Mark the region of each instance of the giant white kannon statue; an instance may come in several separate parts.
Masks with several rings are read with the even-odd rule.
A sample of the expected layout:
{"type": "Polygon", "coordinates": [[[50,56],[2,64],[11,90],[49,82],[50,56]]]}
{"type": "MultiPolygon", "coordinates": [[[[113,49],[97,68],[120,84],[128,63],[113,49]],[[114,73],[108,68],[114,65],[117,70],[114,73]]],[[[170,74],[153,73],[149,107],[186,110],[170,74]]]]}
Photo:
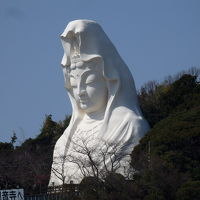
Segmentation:
{"type": "Polygon", "coordinates": [[[64,50],[64,55],[61,63],[64,76],[65,84],[72,106],[72,117],[69,125],[57,142],[54,151],[51,175],[49,185],[60,185],[71,182],[80,183],[84,176],[95,175],[101,178],[103,172],[116,172],[126,176],[126,168],[130,159],[129,155],[134,147],[149,129],[148,124],[143,117],[138,104],[137,96],[133,78],[127,66],[122,59],[116,49],[103,30],[95,21],[87,20],[76,20],[69,23],[61,36],[61,39],[64,50]],[[112,145],[115,144],[115,151],[113,151],[112,145]]]}

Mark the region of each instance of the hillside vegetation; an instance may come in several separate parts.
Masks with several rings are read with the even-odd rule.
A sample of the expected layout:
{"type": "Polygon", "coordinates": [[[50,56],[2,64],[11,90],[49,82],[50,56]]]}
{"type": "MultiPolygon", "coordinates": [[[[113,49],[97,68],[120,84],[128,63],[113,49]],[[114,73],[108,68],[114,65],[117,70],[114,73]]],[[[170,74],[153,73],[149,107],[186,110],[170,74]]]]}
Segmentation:
{"type": "Polygon", "coordinates": [[[135,182],[135,186],[140,186],[136,193],[138,193],[138,199],[177,199],[183,200],[200,199],[200,115],[200,86],[197,80],[197,76],[186,74],[172,83],[166,85],[162,84],[155,87],[153,92],[140,94],[141,104],[142,109],[146,109],[144,113],[146,117],[150,122],[153,127],[145,137],[141,140],[139,145],[135,147],[134,151],[132,153],[132,165],[136,172],[134,175],[135,182]],[[148,101],[148,98],[152,99],[154,95],[158,95],[159,91],[159,95],[156,100],[156,104],[152,101],[148,101]]]}

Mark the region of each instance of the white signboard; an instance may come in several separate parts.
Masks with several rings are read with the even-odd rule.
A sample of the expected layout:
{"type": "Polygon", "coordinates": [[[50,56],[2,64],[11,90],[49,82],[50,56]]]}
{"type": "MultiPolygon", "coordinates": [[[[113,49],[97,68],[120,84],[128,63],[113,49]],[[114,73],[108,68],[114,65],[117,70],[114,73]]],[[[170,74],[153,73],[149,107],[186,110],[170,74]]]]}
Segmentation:
{"type": "Polygon", "coordinates": [[[11,189],[7,190],[0,190],[0,200],[24,200],[24,190],[22,189],[11,189]]]}

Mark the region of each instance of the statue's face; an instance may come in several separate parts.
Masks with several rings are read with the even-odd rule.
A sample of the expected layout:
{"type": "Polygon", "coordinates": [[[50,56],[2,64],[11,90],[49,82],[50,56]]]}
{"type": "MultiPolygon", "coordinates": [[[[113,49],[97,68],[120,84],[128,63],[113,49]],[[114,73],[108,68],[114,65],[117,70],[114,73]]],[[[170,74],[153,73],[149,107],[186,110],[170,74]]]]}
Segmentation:
{"type": "Polygon", "coordinates": [[[79,107],[87,113],[91,113],[103,110],[106,106],[107,102],[107,89],[106,82],[103,76],[102,71],[100,64],[93,64],[95,65],[91,67],[92,63],[89,63],[90,67],[86,66],[89,64],[81,62],[76,63],[72,64],[71,68],[70,77],[70,83],[74,97],[79,107]]]}

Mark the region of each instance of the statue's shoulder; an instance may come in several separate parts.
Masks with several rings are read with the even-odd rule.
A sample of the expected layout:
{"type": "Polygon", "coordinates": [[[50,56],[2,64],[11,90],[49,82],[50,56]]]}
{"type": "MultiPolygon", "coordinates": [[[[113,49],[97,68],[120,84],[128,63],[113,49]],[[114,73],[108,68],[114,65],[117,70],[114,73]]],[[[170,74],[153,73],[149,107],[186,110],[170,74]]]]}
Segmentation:
{"type": "Polygon", "coordinates": [[[119,107],[116,109],[115,110],[114,114],[115,114],[117,118],[118,116],[119,121],[124,120],[122,121],[129,122],[140,121],[144,119],[139,115],[138,115],[133,111],[130,109],[126,107],[122,107],[124,106],[120,107],[119,107]]]}
{"type": "Polygon", "coordinates": [[[62,146],[66,146],[67,141],[71,138],[70,137],[71,129],[68,127],[70,126],[68,126],[60,137],[57,141],[55,145],[55,148],[61,148],[62,146]]]}
{"type": "Polygon", "coordinates": [[[57,141],[55,145],[55,148],[59,148],[64,145],[65,145],[66,142],[65,141],[66,136],[65,138],[64,134],[65,132],[64,132],[57,141]]]}
{"type": "Polygon", "coordinates": [[[141,130],[143,131],[141,132],[147,132],[145,131],[149,130],[149,126],[146,120],[141,115],[136,113],[130,109],[125,107],[121,107],[117,109],[115,113],[116,116],[115,119],[118,123],[119,124],[123,125],[123,127],[129,127],[129,129],[136,130],[136,129],[141,130]]]}

